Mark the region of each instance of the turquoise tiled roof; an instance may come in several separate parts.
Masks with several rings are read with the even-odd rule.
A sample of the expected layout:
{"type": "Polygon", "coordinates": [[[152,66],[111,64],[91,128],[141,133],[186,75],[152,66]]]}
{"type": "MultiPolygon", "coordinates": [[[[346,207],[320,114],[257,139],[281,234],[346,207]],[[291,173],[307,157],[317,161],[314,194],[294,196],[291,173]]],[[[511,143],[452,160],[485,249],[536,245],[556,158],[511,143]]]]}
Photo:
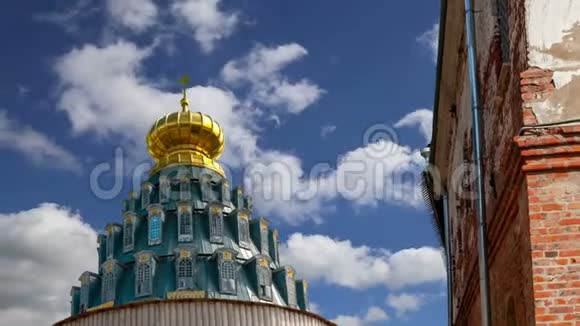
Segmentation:
{"type": "Polygon", "coordinates": [[[71,289],[72,302],[71,313],[74,315],[86,310],[104,305],[120,305],[136,301],[156,299],[170,299],[174,296],[202,296],[208,298],[218,298],[270,302],[274,304],[308,310],[308,303],[305,282],[294,280],[294,270],[279,265],[277,232],[269,228],[266,218],[252,218],[251,199],[238,188],[231,190],[226,180],[219,174],[204,168],[183,166],[164,170],[148,178],[150,192],[147,206],[143,205],[141,198],[129,198],[124,201],[120,224],[111,223],[107,225],[106,233],[99,236],[99,268],[97,273],[83,275],[92,275],[79,287],[71,289]],[[146,259],[153,267],[151,293],[143,296],[136,297],[136,265],[142,263],[140,259],[146,259]],[[220,281],[219,262],[230,255],[236,265],[235,282],[235,292],[220,291],[220,281]],[[183,254],[192,255],[194,263],[192,282],[186,289],[179,289],[176,264],[183,254]],[[151,244],[148,237],[150,210],[162,210],[161,244],[151,244]],[[179,241],[178,206],[192,212],[191,236],[185,241],[179,241]],[[223,215],[221,241],[211,241],[210,232],[211,226],[210,219],[223,215]],[[259,275],[264,267],[270,274],[270,296],[263,296],[259,275]],[[125,239],[125,219],[134,224],[133,243],[125,239]],[[168,181],[169,196],[168,200],[162,200],[160,179],[168,181]],[[247,219],[249,243],[241,243],[243,218],[247,219]],[[112,273],[114,285],[106,288],[113,292],[105,295],[105,273],[112,273]],[[280,272],[289,273],[287,277],[281,277],[280,272]],[[288,294],[297,296],[289,301],[288,294]],[[183,189],[188,189],[189,194],[184,194],[183,189]],[[125,241],[132,244],[128,248],[125,241]],[[215,209],[218,215],[212,215],[215,209]]]}

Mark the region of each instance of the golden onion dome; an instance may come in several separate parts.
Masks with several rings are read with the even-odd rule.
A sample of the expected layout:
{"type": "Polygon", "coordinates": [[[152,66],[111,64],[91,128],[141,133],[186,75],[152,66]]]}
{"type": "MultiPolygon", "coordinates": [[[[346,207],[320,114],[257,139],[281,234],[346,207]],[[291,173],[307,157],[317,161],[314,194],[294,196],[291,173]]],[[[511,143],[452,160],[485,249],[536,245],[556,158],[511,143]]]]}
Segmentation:
{"type": "Polygon", "coordinates": [[[189,104],[184,91],[181,102],[182,111],[170,113],[158,118],[151,128],[146,138],[148,152],[157,165],[150,171],[153,174],[164,168],[182,165],[198,166],[207,168],[224,175],[223,169],[216,161],[223,152],[225,143],[223,131],[219,123],[207,115],[200,112],[193,112],[188,109],[189,104]]]}

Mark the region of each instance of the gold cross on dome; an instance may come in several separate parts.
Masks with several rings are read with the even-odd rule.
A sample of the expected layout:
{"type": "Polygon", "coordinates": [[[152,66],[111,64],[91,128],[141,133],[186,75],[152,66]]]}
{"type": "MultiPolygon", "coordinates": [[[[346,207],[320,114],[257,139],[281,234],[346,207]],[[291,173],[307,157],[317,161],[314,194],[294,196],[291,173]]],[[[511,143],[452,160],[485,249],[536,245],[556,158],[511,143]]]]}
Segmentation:
{"type": "Polygon", "coordinates": [[[189,84],[191,80],[190,76],[184,75],[180,77],[178,81],[181,86],[182,84],[183,90],[184,95],[189,84]]]}
{"type": "Polygon", "coordinates": [[[180,85],[182,85],[183,96],[180,102],[182,107],[182,110],[185,111],[189,105],[189,102],[186,95],[187,87],[192,79],[189,76],[185,75],[181,76],[178,81],[180,85]]]}

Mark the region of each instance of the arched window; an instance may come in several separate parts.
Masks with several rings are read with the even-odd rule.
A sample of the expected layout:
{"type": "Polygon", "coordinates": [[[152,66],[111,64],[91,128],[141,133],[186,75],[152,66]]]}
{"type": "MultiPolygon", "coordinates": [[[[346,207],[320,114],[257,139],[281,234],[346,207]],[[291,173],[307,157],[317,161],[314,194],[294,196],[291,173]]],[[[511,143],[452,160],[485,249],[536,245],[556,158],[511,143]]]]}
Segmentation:
{"type": "Polygon", "coordinates": [[[157,244],[161,243],[161,217],[159,214],[155,214],[149,218],[149,243],[150,245],[157,244]]]}
{"type": "Polygon", "coordinates": [[[253,201],[252,197],[248,196],[246,197],[245,198],[245,205],[244,203],[245,208],[251,211],[253,208],[253,201]]]}
{"type": "Polygon", "coordinates": [[[211,182],[211,176],[207,175],[202,175],[200,178],[201,195],[202,201],[209,202],[213,200],[214,199],[212,187],[211,182]]]}
{"type": "Polygon", "coordinates": [[[288,304],[291,306],[295,306],[297,305],[296,288],[295,281],[293,277],[288,276],[287,284],[287,288],[288,304]]]}
{"type": "Polygon", "coordinates": [[[261,245],[260,243],[261,248],[261,252],[264,256],[269,254],[269,248],[268,243],[269,245],[268,236],[268,227],[266,223],[264,222],[260,222],[260,229],[261,245]]]}
{"type": "Polygon", "coordinates": [[[107,272],[103,274],[102,295],[102,303],[110,302],[115,300],[115,277],[113,273],[111,272],[107,272]]]}
{"type": "Polygon", "coordinates": [[[161,203],[165,203],[169,201],[170,197],[171,189],[171,185],[170,181],[167,177],[163,176],[159,178],[159,200],[161,203]]]}
{"type": "Polygon", "coordinates": [[[107,232],[107,243],[106,247],[107,257],[109,259],[113,258],[114,254],[114,234],[113,230],[111,230],[107,232]]]}
{"type": "Polygon", "coordinates": [[[134,222],[132,217],[127,217],[124,222],[123,239],[123,244],[124,250],[125,252],[130,251],[134,249],[134,222]]]}
{"type": "Polygon", "coordinates": [[[263,299],[270,300],[271,300],[272,296],[271,289],[272,277],[270,269],[268,267],[260,266],[258,272],[258,287],[259,297],[263,299]]]}
{"type": "Polygon", "coordinates": [[[212,207],[209,214],[210,222],[210,242],[214,242],[219,243],[223,242],[223,216],[220,208],[216,207],[212,207]]]}
{"type": "Polygon", "coordinates": [[[84,282],[83,283],[81,286],[80,295],[80,312],[84,312],[87,308],[89,305],[89,284],[84,282]]]}
{"type": "Polygon", "coordinates": [[[220,287],[220,291],[223,293],[236,294],[236,266],[234,261],[230,260],[225,260],[221,262],[219,267],[220,287]]]}
{"type": "Polygon", "coordinates": [[[279,264],[279,248],[278,233],[276,229],[275,229],[270,232],[270,239],[271,243],[270,252],[270,256],[273,260],[275,263],[279,264]]]}
{"type": "Polygon", "coordinates": [[[225,179],[221,184],[221,199],[224,204],[229,204],[230,200],[231,201],[230,197],[231,197],[229,185],[227,181],[225,179]]]}
{"type": "Polygon", "coordinates": [[[151,186],[150,184],[147,184],[143,185],[141,193],[141,207],[143,208],[147,208],[148,205],[149,207],[150,202],[151,190],[151,186]]]}
{"type": "Polygon", "coordinates": [[[244,208],[244,199],[243,192],[241,188],[242,187],[238,187],[234,190],[235,192],[233,198],[235,206],[239,209],[244,208]]]}
{"type": "Polygon", "coordinates": [[[180,200],[187,201],[191,200],[191,186],[190,179],[188,178],[182,178],[180,182],[180,200]]]}
{"type": "Polygon", "coordinates": [[[191,208],[187,206],[180,206],[178,209],[178,240],[182,242],[187,242],[192,241],[193,237],[193,221],[192,217],[191,208]]]}
{"type": "Polygon", "coordinates": [[[178,280],[178,289],[193,289],[193,284],[194,268],[192,259],[184,258],[179,261],[177,274],[178,280]]]}
{"type": "Polygon", "coordinates": [[[240,242],[243,246],[247,246],[249,245],[251,241],[250,242],[249,224],[247,216],[243,215],[245,216],[240,216],[239,225],[239,232],[240,242]]]}
{"type": "Polygon", "coordinates": [[[139,263],[137,268],[136,283],[136,296],[139,297],[144,296],[151,295],[152,291],[151,267],[149,263],[139,263]]]}
{"type": "Polygon", "coordinates": [[[184,235],[188,235],[192,233],[192,226],[190,216],[187,212],[182,212],[180,215],[180,234],[184,235]]]}

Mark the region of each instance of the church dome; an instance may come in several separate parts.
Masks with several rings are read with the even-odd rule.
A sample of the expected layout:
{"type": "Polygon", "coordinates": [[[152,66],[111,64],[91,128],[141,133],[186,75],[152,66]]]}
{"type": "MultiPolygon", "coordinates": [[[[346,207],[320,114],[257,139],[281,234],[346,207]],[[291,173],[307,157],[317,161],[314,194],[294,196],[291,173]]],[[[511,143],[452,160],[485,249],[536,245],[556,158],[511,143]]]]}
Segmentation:
{"type": "Polygon", "coordinates": [[[252,198],[239,187],[232,189],[217,160],[224,150],[224,135],[221,126],[206,114],[189,111],[184,85],[180,111],[167,114],[156,120],[147,136],[147,148],[156,165],[141,185],[139,195],[132,191],[122,205],[121,223],[109,223],[98,237],[98,263],[96,272],[86,271],[80,276],[80,286],[71,287],[71,317],[57,324],[67,326],[85,325],[118,326],[129,323],[150,326],[170,323],[174,325],[207,325],[208,320],[217,325],[267,325],[269,321],[295,326],[329,326],[333,324],[309,312],[308,283],[303,279],[296,278],[296,270],[280,261],[280,238],[266,217],[254,216],[252,198]],[[143,313],[149,317],[142,319],[143,313]]]}
{"type": "Polygon", "coordinates": [[[207,115],[200,112],[193,112],[188,109],[189,104],[185,95],[181,102],[182,110],[164,115],[155,121],[146,138],[148,152],[157,165],[151,170],[152,174],[164,168],[180,165],[190,165],[208,168],[223,175],[223,171],[221,167],[216,161],[223,152],[225,143],[223,131],[219,123],[207,115]]]}

